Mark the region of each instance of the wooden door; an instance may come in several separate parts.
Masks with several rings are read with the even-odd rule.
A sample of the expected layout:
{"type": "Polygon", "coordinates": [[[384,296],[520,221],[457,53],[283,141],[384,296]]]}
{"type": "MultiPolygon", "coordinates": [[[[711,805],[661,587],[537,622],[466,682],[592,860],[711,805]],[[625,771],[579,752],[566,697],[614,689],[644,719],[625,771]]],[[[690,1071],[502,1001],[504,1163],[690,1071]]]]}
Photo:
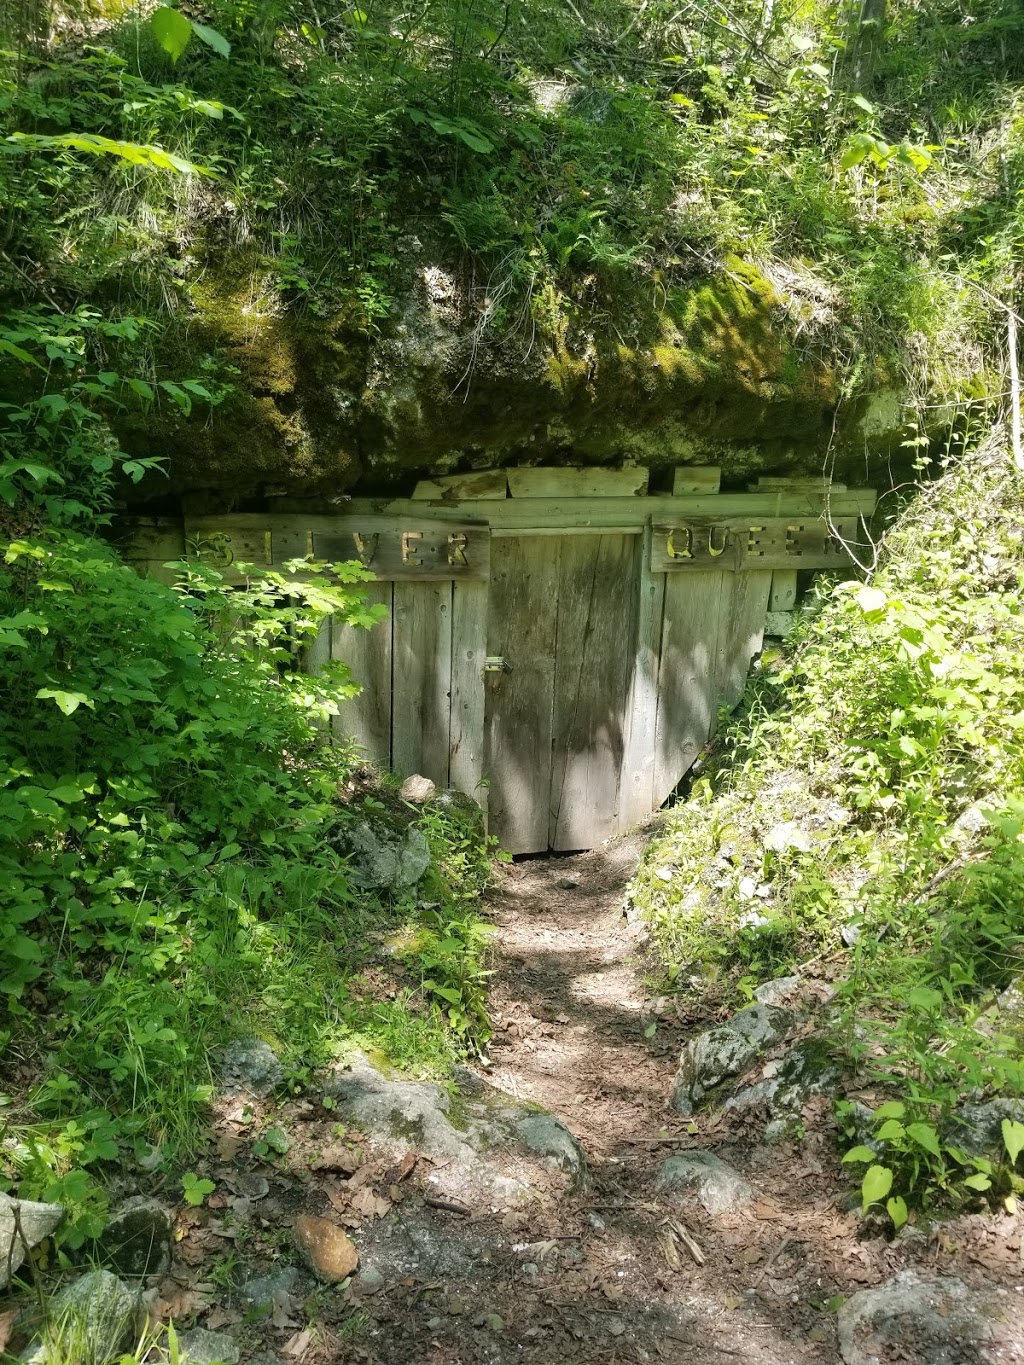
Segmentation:
{"type": "Polygon", "coordinates": [[[492,546],[487,654],[505,661],[509,671],[493,671],[488,675],[486,712],[490,826],[504,848],[516,853],[589,848],[619,831],[638,605],[639,535],[583,535],[498,538],[492,546]]]}

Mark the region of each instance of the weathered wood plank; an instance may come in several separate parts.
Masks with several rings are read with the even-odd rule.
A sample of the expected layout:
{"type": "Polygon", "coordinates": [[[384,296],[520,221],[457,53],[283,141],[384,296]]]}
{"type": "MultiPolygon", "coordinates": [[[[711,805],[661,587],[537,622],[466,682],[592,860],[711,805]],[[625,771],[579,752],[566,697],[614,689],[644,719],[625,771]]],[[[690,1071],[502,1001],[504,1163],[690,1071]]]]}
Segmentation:
{"type": "Polygon", "coordinates": [[[664,608],[658,681],[658,709],[656,727],[653,808],[661,807],[690,768],[713,731],[718,702],[717,691],[718,646],[721,601],[726,581],[734,576],[718,572],[696,572],[688,575],[665,575],[664,608]]]}
{"type": "Polygon", "coordinates": [[[308,536],[311,558],[330,563],[357,560],[379,579],[410,579],[416,581],[487,578],[489,569],[490,534],[486,529],[469,524],[457,526],[424,522],[418,525],[396,522],[392,530],[359,530],[354,527],[335,531],[311,530],[308,536]]]}
{"type": "Polygon", "coordinates": [[[636,536],[567,537],[562,543],[559,570],[552,751],[549,845],[557,850],[592,848],[617,832],[626,738],[626,706],[635,649],[637,600],[635,571],[638,557],[636,536]]]}
{"type": "MultiPolygon", "coordinates": [[[[478,527],[490,526],[494,531],[526,531],[576,528],[639,533],[651,514],[661,523],[697,518],[796,518],[821,516],[826,494],[818,492],[780,492],[694,495],[690,497],[624,498],[532,498],[468,501],[457,503],[361,499],[348,502],[344,515],[329,515],[317,510],[248,514],[237,513],[191,518],[185,525],[190,538],[239,533],[262,535],[273,529],[272,551],[275,562],[311,553],[311,536],[358,532],[361,536],[426,529],[436,523],[478,527]]],[[[859,489],[831,496],[828,504],[833,518],[849,518],[872,513],[876,496],[873,490],[859,489]]],[[[264,542],[259,538],[252,547],[259,552],[264,542]]]]}
{"type": "Polygon", "coordinates": [[[396,582],[394,586],[393,621],[392,768],[403,777],[417,772],[433,780],[441,789],[448,786],[449,760],[452,633],[452,587],[450,583],[421,582],[396,582]]]}
{"type": "Polygon", "coordinates": [[[392,658],[392,583],[367,584],[365,589],[368,605],[386,605],[389,614],[387,619],[369,628],[350,626],[336,619],[332,622],[331,658],[347,665],[354,679],[364,689],[358,696],[341,704],[340,713],[333,721],[334,732],[341,739],[352,737],[371,761],[383,767],[390,766],[391,748],[392,658]]]}
{"type": "Polygon", "coordinates": [[[543,468],[511,468],[507,471],[508,485],[512,498],[589,498],[628,497],[646,494],[649,481],[649,470],[640,468],[604,468],[547,467],[543,468]]]}
{"type": "MultiPolygon", "coordinates": [[[[327,617],[322,621],[317,636],[302,649],[300,659],[300,666],[303,672],[312,675],[318,675],[331,659],[332,617],[327,617]]],[[[323,731],[329,731],[330,725],[328,720],[318,721],[317,728],[323,731]]]]}
{"type": "Polygon", "coordinates": [[[797,596],[798,575],[796,569],[780,569],[773,571],[768,609],[772,612],[790,612],[795,605],[797,596]]]}
{"type": "Polygon", "coordinates": [[[818,491],[828,489],[835,493],[848,491],[845,483],[835,482],[824,476],[803,478],[793,477],[760,476],[751,487],[758,491],[818,491]]]}
{"type": "Polygon", "coordinates": [[[761,571],[727,576],[721,598],[715,676],[715,689],[719,706],[733,707],[739,702],[745,687],[751,660],[762,648],[765,622],[772,577],[770,572],[761,571]]]}
{"type": "Polygon", "coordinates": [[[504,848],[514,853],[539,852],[548,847],[548,813],[551,777],[552,718],[559,542],[551,537],[524,537],[498,542],[493,546],[488,621],[488,655],[506,659],[512,671],[488,673],[486,691],[486,771],[491,780],[488,802],[490,828],[504,848]]]}
{"type": "Polygon", "coordinates": [[[853,519],[843,519],[829,524],[822,516],[795,518],[721,518],[666,521],[658,516],[653,525],[651,568],[656,572],[684,573],[714,570],[735,572],[783,569],[840,569],[850,566],[852,560],[845,543],[856,538],[858,523],[853,519]]]}
{"type": "Polygon", "coordinates": [[[111,539],[127,562],[152,562],[158,564],[183,559],[185,554],[185,533],[183,521],[179,518],[121,518],[111,530],[111,539]]]}
{"type": "Polygon", "coordinates": [[[488,584],[462,581],[453,584],[451,702],[449,783],[453,787],[471,796],[486,810],[487,790],[482,784],[484,773],[485,689],[484,667],[487,648],[488,584]]]}
{"type": "Polygon", "coordinates": [[[717,494],[720,488],[721,472],[720,467],[710,467],[692,466],[675,468],[673,479],[673,496],[679,496],[694,494],[717,494]]]}
{"type": "Polygon", "coordinates": [[[480,499],[500,499],[506,497],[507,479],[505,470],[488,470],[436,477],[419,481],[413,492],[413,500],[437,500],[452,502],[480,499]]]}
{"type": "Polygon", "coordinates": [[[638,602],[636,642],[627,701],[626,738],[619,815],[619,832],[627,830],[655,810],[654,791],[658,697],[658,676],[666,575],[652,573],[650,567],[650,526],[638,546],[639,563],[634,572],[638,602]]]}

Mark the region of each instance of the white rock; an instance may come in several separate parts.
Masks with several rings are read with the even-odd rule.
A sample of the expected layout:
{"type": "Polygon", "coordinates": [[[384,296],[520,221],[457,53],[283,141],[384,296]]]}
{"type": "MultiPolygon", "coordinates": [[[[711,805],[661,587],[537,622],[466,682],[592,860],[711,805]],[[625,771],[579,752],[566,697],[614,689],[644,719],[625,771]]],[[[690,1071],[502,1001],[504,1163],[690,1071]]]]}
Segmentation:
{"type": "Polygon", "coordinates": [[[432,798],[436,791],[436,786],[433,781],[419,774],[413,774],[405,779],[400,789],[399,795],[402,800],[416,804],[423,804],[432,798]]]}
{"type": "Polygon", "coordinates": [[[0,1192],[0,1289],[8,1283],[9,1274],[17,1271],[24,1262],[26,1255],[26,1243],[29,1250],[38,1245],[55,1231],[63,1220],[65,1211],[60,1205],[16,1199],[0,1192]]]}

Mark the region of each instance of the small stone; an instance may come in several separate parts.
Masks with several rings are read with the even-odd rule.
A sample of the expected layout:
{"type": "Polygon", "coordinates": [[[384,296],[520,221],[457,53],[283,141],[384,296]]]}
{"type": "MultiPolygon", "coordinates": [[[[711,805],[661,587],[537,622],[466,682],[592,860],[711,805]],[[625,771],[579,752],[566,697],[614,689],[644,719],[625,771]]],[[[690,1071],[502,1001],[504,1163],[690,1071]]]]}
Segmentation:
{"type": "Polygon", "coordinates": [[[592,1229],[598,1232],[604,1232],[606,1229],[606,1224],[599,1214],[590,1211],[587,1216],[588,1222],[592,1229]]]}
{"type": "Polygon", "coordinates": [[[531,1278],[537,1276],[539,1272],[539,1268],[537,1264],[532,1262],[523,1263],[522,1270],[524,1275],[531,1278]]]}
{"type": "Polygon", "coordinates": [[[667,1158],[662,1164],[657,1179],[657,1188],[668,1191],[693,1191],[696,1198],[708,1214],[714,1216],[737,1209],[750,1202],[754,1195],[753,1189],[730,1165],[711,1153],[699,1151],[690,1151],[667,1158]]]}
{"type": "Polygon", "coordinates": [[[358,1254],[353,1244],[341,1227],[327,1219],[309,1215],[299,1215],[293,1226],[293,1237],[298,1249],[315,1275],[325,1283],[338,1283],[351,1275],[358,1265],[358,1254]]]}
{"type": "Polygon", "coordinates": [[[196,1327],[178,1335],[181,1349],[180,1361],[182,1365],[236,1365],[240,1358],[240,1348],[228,1335],[196,1327]]]}
{"type": "Polygon", "coordinates": [[[284,1069],[272,1048],[261,1038],[249,1037],[233,1040],[223,1051],[221,1065],[221,1080],[225,1094],[246,1094],[261,1098],[265,1097],[280,1085],[284,1078],[284,1069]]]}
{"type": "Polygon", "coordinates": [[[359,1272],[355,1287],[359,1294],[368,1296],[377,1293],[385,1285],[385,1276],[379,1269],[373,1266],[365,1266],[359,1272]]]}
{"type": "Polygon", "coordinates": [[[305,1277],[295,1266],[283,1266],[273,1273],[249,1279],[243,1283],[240,1293],[243,1299],[253,1307],[265,1308],[272,1305],[276,1297],[298,1292],[305,1277]]]}
{"type": "Polygon", "coordinates": [[[435,1316],[429,1319],[428,1318],[426,1325],[429,1330],[436,1331],[441,1326],[443,1319],[439,1316],[435,1316]]]}
{"type": "Polygon", "coordinates": [[[610,1334],[616,1337],[623,1335],[625,1331],[625,1325],[621,1319],[617,1317],[609,1317],[607,1324],[607,1329],[610,1334]]]}
{"type": "Polygon", "coordinates": [[[58,1228],[66,1212],[61,1205],[14,1199],[0,1192],[0,1289],[8,1283],[9,1275],[18,1270],[25,1258],[25,1243],[33,1249],[58,1228]]]}
{"type": "Polygon", "coordinates": [[[436,786],[433,781],[419,774],[415,774],[406,778],[400,788],[399,795],[402,800],[415,804],[422,804],[428,801],[435,795],[436,786]]]}
{"type": "Polygon", "coordinates": [[[537,1112],[522,1119],[515,1125],[517,1134],[526,1149],[539,1155],[547,1157],[572,1176],[576,1183],[581,1182],[586,1173],[586,1157],[580,1144],[570,1131],[553,1115],[547,1112],[537,1112]]]}
{"type": "Polygon", "coordinates": [[[452,1297],[447,1300],[446,1310],[449,1315],[454,1316],[461,1316],[465,1311],[465,1304],[463,1300],[457,1297],[452,1297]]]}
{"type": "Polygon", "coordinates": [[[484,1316],[483,1325],[489,1330],[493,1332],[502,1332],[505,1326],[503,1318],[496,1313],[490,1313],[484,1316]]]}
{"type": "Polygon", "coordinates": [[[579,878],[572,876],[564,876],[556,882],[557,889],[567,891],[577,889],[581,883],[579,878]]]}
{"type": "Polygon", "coordinates": [[[861,932],[860,927],[856,925],[846,925],[841,928],[840,933],[841,939],[845,946],[851,948],[855,947],[859,940],[861,932]]]}
{"type": "Polygon", "coordinates": [[[159,1201],[143,1196],[137,1196],[128,1200],[115,1211],[98,1242],[103,1258],[121,1275],[138,1278],[164,1274],[170,1269],[173,1222],[171,1214],[159,1201]]]}

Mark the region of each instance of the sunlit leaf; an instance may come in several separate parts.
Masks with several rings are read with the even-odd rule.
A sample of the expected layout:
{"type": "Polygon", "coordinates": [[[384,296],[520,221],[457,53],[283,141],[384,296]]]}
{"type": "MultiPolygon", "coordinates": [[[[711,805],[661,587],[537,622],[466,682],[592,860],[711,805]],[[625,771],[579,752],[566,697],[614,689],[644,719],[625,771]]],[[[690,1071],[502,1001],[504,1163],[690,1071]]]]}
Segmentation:
{"type": "Polygon", "coordinates": [[[176,63],[188,46],[194,27],[187,18],[176,9],[166,6],[160,6],[151,16],[150,25],[158,43],[170,55],[172,62],[176,63]]]}

